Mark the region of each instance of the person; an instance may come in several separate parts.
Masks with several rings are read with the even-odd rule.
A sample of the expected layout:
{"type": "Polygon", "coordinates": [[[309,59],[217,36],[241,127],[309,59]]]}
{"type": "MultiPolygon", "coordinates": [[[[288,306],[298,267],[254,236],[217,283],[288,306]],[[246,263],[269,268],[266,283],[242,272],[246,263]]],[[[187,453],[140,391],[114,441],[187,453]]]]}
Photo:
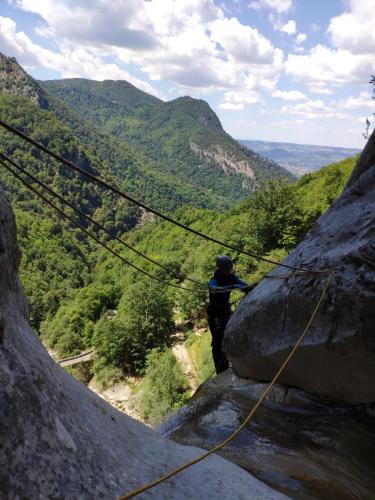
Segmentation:
{"type": "Polygon", "coordinates": [[[249,285],[238,277],[233,271],[233,261],[226,255],[217,256],[216,263],[216,269],[214,275],[209,281],[208,285],[209,291],[209,303],[207,308],[208,322],[212,337],[212,354],[217,374],[225,370],[229,367],[229,363],[225,355],[222,350],[222,341],[225,328],[232,313],[229,301],[231,291],[235,289],[240,289],[247,294],[255,286],[249,285]]]}

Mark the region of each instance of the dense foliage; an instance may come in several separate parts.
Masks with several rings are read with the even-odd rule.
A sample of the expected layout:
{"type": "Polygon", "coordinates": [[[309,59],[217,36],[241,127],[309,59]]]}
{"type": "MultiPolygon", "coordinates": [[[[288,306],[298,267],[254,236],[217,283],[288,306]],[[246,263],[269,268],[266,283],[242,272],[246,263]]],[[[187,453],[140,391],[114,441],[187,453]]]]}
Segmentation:
{"type": "MultiPolygon", "coordinates": [[[[213,270],[216,255],[224,250],[218,246],[197,238],[164,221],[158,221],[132,231],[125,236],[129,244],[171,269],[170,273],[160,269],[127,250],[124,254],[131,262],[167,281],[197,290],[195,294],[167,287],[133,271],[106,251],[95,252],[96,259],[90,275],[91,281],[66,299],[57,311],[51,310],[41,329],[42,337],[63,356],[94,346],[98,354],[94,367],[96,373],[109,366],[122,369],[124,373],[131,374],[142,373],[150,349],[170,346],[170,335],[174,328],[173,317],[199,324],[204,318],[205,303],[207,299],[205,285],[213,270]],[[185,275],[203,283],[202,287],[181,278],[175,277],[185,275]]],[[[257,192],[248,200],[225,214],[187,207],[174,214],[181,222],[251,252],[270,256],[276,260],[280,260],[295,247],[312,225],[317,216],[329,206],[333,198],[339,194],[354,164],[354,158],[328,167],[317,173],[304,177],[297,184],[289,186],[282,181],[272,182],[257,192]]],[[[249,281],[256,281],[271,269],[271,265],[233,252],[237,272],[249,281]]],[[[122,252],[120,245],[116,243],[113,247],[122,252]]]]}
{"type": "Polygon", "coordinates": [[[170,349],[162,351],[155,349],[150,351],[147,357],[147,366],[141,389],[140,411],[142,417],[152,424],[156,424],[168,416],[171,412],[187,402],[189,398],[187,379],[175,357],[170,349]]]}
{"type": "Polygon", "coordinates": [[[216,115],[205,101],[186,97],[182,97],[169,102],[164,102],[137,89],[127,82],[117,81],[98,82],[80,79],[67,79],[57,81],[41,82],[43,88],[83,115],[94,124],[112,135],[134,145],[137,149],[142,151],[155,162],[160,172],[171,174],[185,183],[193,183],[200,191],[204,187],[207,193],[214,193],[224,199],[228,205],[247,197],[260,180],[278,177],[292,178],[292,176],[272,162],[248,150],[224,132],[216,115]],[[236,172],[218,167],[218,156],[231,161],[249,163],[255,175],[253,179],[236,172]]]}

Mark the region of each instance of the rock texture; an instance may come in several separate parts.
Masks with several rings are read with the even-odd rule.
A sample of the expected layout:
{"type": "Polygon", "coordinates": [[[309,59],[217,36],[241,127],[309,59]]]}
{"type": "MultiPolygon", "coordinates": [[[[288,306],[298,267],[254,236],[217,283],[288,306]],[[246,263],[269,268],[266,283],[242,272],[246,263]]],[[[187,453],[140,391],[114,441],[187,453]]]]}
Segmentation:
{"type": "MultiPolygon", "coordinates": [[[[289,265],[313,269],[336,269],[336,274],[309,333],[280,379],[280,383],[300,388],[312,393],[349,403],[367,403],[375,401],[375,136],[373,133],[343,193],[327,212],[321,216],[309,234],[284,262],[289,265]]],[[[327,278],[322,276],[294,276],[287,279],[265,279],[241,303],[229,322],[224,340],[224,349],[238,376],[269,382],[303,330],[312,312],[327,278]]],[[[288,269],[277,267],[272,274],[289,273],[288,269]]]]}
{"type": "MultiPolygon", "coordinates": [[[[375,419],[363,409],[343,404],[332,404],[297,389],[277,385],[257,412],[254,418],[240,433],[237,437],[219,452],[222,456],[236,463],[273,487],[293,498],[307,500],[348,500],[373,498],[375,489],[375,456],[373,452],[375,445],[375,419]]],[[[173,415],[161,428],[163,433],[180,443],[210,448],[223,440],[244,420],[265,388],[265,384],[238,378],[230,369],[209,381],[199,389],[189,404],[173,415]]]]}
{"type": "MultiPolygon", "coordinates": [[[[159,476],[199,454],[201,450],[186,447],[170,442],[142,424],[119,412],[64,372],[50,357],[27,324],[25,302],[17,275],[20,253],[16,245],[15,223],[9,206],[0,190],[0,489],[1,499],[111,499],[159,476]]],[[[279,494],[237,466],[218,457],[212,457],[138,498],[250,498],[283,498],[279,494]]]]}
{"type": "Polygon", "coordinates": [[[48,108],[49,104],[44,92],[41,88],[18,64],[15,58],[8,58],[0,52],[0,83],[1,93],[5,95],[23,96],[28,98],[33,102],[43,108],[48,108]]]}

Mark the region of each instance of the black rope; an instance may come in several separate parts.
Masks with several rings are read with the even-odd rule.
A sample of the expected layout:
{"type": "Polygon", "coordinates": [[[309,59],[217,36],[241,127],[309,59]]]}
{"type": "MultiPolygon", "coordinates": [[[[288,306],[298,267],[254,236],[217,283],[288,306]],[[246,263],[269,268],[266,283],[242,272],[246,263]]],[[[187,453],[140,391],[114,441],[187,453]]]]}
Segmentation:
{"type": "MultiPolygon", "coordinates": [[[[52,195],[57,198],[63,203],[71,208],[71,209],[106,233],[107,235],[116,240],[130,250],[145,259],[165,270],[171,272],[169,268],[149,257],[136,249],[114,234],[109,231],[101,224],[93,219],[88,215],[84,213],[79,209],[77,208],[62,196],[50,188],[43,182],[38,179],[6,155],[0,152],[0,159],[7,161],[14,167],[24,174],[25,174],[36,183],[47,191],[52,195]]],[[[176,277],[185,279],[206,288],[207,285],[190,278],[181,273],[177,274],[173,273],[176,277]]]]}
{"type": "Polygon", "coordinates": [[[285,264],[280,263],[275,261],[250,252],[246,252],[232,245],[227,244],[185,225],[154,209],[137,200],[114,186],[112,186],[100,178],[86,171],[57,154],[42,144],[36,141],[23,132],[1,120],[0,121],[0,126],[11,132],[49,155],[69,168],[87,177],[98,184],[125,199],[169,222],[191,233],[221,246],[256,259],[284,267],[289,269],[316,274],[326,274],[328,270],[319,271],[315,271],[285,264]]]}
{"type": "Polygon", "coordinates": [[[186,291],[197,293],[197,290],[184,287],[170,283],[149,273],[128,261],[118,253],[112,249],[93,234],[73,218],[58,207],[18,174],[0,158],[0,164],[4,166],[11,174],[25,185],[29,189],[42,199],[62,216],[67,219],[87,235],[112,254],[131,267],[150,278],[168,286],[186,291]]]}
{"type": "MultiPolygon", "coordinates": [[[[204,294],[203,290],[188,288],[168,282],[140,268],[127,260],[109,247],[93,234],[78,222],[63,211],[36,189],[29,183],[15,172],[5,163],[4,158],[14,166],[34,180],[48,191],[70,207],[79,214],[105,231],[110,235],[112,234],[107,231],[98,223],[66,201],[59,195],[49,188],[43,183],[27,172],[23,168],[19,166],[4,154],[0,153],[0,164],[4,166],[11,174],[19,180],[29,189],[42,199],[53,208],[61,215],[80,229],[87,235],[112,254],[120,259],[126,264],[150,278],[159,282],[167,286],[186,291],[204,294]]],[[[210,292],[216,294],[227,293],[228,289],[222,290],[218,289],[210,292]]],[[[229,291],[242,290],[248,288],[246,287],[239,287],[229,291]]],[[[127,245],[123,240],[118,240],[127,245]]],[[[199,284],[199,282],[194,282],[199,284]]]]}

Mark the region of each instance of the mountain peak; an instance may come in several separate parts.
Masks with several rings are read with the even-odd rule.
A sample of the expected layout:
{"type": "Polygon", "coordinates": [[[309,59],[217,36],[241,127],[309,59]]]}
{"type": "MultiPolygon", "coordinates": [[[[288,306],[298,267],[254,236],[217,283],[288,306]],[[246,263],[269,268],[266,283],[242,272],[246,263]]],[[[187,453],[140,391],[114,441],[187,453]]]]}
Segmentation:
{"type": "Polygon", "coordinates": [[[166,103],[168,105],[176,109],[178,108],[183,111],[187,112],[194,118],[198,120],[204,124],[204,125],[216,130],[221,131],[223,130],[220,120],[216,114],[206,101],[188,96],[183,96],[166,103]]]}
{"type": "Polygon", "coordinates": [[[6,95],[27,97],[35,104],[36,104],[42,108],[48,108],[49,104],[44,92],[37,82],[26,73],[14,57],[8,57],[0,52],[0,93],[6,95]]]}

